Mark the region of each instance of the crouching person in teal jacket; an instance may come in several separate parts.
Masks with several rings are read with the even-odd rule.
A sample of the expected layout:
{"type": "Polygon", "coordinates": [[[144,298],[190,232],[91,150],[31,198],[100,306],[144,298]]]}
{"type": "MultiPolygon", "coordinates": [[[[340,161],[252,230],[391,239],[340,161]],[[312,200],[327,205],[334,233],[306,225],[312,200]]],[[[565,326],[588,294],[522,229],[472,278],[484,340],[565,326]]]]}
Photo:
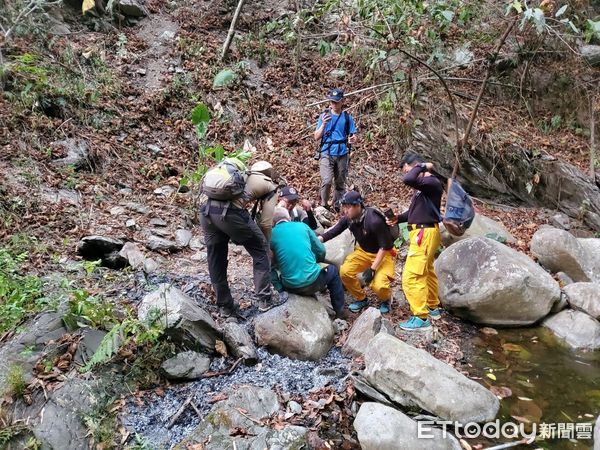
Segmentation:
{"type": "Polygon", "coordinates": [[[325,248],[308,225],[302,222],[291,222],[289,212],[284,207],[275,207],[273,219],[273,229],[270,244],[272,252],[272,281],[274,286],[279,292],[284,291],[306,296],[311,296],[327,288],[329,292],[332,306],[338,319],[346,316],[344,309],[344,291],[338,268],[334,265],[329,265],[324,268],[317,264],[325,259],[325,248]]]}

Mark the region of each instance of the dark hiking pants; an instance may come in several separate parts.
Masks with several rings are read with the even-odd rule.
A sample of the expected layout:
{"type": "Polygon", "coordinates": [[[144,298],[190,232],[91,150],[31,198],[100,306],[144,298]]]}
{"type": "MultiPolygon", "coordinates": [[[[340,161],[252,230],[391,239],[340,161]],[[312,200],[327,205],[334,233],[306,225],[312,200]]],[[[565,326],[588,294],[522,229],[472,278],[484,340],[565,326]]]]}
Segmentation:
{"type": "Polygon", "coordinates": [[[334,207],[342,197],[344,193],[348,167],[348,154],[340,156],[333,156],[323,155],[319,162],[319,167],[321,179],[321,187],[320,191],[321,197],[321,203],[324,207],[329,200],[331,188],[334,187],[333,203],[334,207]]]}
{"type": "Polygon", "coordinates": [[[206,208],[210,206],[204,205],[201,210],[200,223],[204,233],[207,250],[207,259],[210,278],[216,295],[217,305],[222,306],[233,306],[233,301],[227,280],[228,254],[228,245],[230,240],[235,243],[243,246],[253,259],[253,277],[256,296],[260,300],[270,301],[271,297],[270,262],[267,243],[257,224],[252,220],[247,210],[229,206],[224,216],[222,207],[211,206],[207,213],[206,208]]]}
{"type": "Polygon", "coordinates": [[[321,291],[327,287],[329,293],[332,306],[335,312],[338,313],[342,311],[345,303],[343,286],[337,266],[331,264],[321,270],[318,278],[311,284],[302,288],[290,289],[286,288],[287,291],[298,295],[311,296],[321,291]]]}

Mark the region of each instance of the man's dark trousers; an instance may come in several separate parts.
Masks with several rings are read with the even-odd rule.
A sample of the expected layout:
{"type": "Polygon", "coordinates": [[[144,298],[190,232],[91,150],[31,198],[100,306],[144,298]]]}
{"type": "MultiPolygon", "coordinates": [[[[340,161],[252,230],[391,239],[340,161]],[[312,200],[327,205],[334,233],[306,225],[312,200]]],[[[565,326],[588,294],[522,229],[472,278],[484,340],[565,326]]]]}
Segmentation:
{"type": "Polygon", "coordinates": [[[339,273],[339,269],[334,265],[328,265],[326,268],[322,269],[317,279],[312,283],[306,287],[291,289],[284,287],[288,292],[294,293],[300,295],[309,296],[313,295],[327,287],[329,293],[332,306],[335,312],[338,313],[342,311],[345,303],[343,285],[339,273]]]}
{"type": "Polygon", "coordinates": [[[217,305],[222,306],[232,306],[234,302],[232,298],[227,280],[228,252],[228,244],[230,240],[239,245],[243,245],[253,259],[253,273],[255,292],[259,300],[271,301],[270,261],[268,253],[268,247],[264,236],[258,226],[246,210],[230,206],[228,207],[225,215],[223,215],[222,202],[209,202],[201,208],[200,223],[203,228],[207,250],[207,259],[210,278],[216,295],[217,305]],[[209,208],[208,213],[205,208],[209,208]]]}

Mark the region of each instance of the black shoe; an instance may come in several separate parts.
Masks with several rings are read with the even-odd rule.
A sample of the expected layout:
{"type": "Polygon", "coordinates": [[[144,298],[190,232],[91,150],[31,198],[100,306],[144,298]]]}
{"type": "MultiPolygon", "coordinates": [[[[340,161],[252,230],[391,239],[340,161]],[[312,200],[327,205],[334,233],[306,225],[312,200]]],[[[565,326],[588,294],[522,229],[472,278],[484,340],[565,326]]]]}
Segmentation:
{"type": "Polygon", "coordinates": [[[232,304],[224,306],[219,306],[219,315],[223,317],[230,317],[239,315],[239,307],[237,304],[233,303],[232,304]]]}
{"type": "Polygon", "coordinates": [[[348,310],[347,312],[345,308],[340,311],[336,312],[335,317],[335,319],[338,319],[347,321],[349,317],[348,310]]]}
{"type": "Polygon", "coordinates": [[[271,297],[271,299],[262,299],[258,301],[258,308],[260,312],[265,312],[275,307],[282,305],[287,302],[289,296],[288,292],[284,291],[275,296],[271,297]]]}

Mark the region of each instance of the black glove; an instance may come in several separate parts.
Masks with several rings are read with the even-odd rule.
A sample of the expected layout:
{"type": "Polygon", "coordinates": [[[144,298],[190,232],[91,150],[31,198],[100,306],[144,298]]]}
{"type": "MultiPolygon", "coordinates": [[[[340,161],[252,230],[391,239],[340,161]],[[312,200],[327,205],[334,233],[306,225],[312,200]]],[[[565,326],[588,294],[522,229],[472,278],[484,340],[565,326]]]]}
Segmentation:
{"type": "Polygon", "coordinates": [[[375,273],[375,271],[371,268],[369,268],[363,272],[362,275],[364,281],[366,285],[370,284],[374,277],[375,273]]]}

